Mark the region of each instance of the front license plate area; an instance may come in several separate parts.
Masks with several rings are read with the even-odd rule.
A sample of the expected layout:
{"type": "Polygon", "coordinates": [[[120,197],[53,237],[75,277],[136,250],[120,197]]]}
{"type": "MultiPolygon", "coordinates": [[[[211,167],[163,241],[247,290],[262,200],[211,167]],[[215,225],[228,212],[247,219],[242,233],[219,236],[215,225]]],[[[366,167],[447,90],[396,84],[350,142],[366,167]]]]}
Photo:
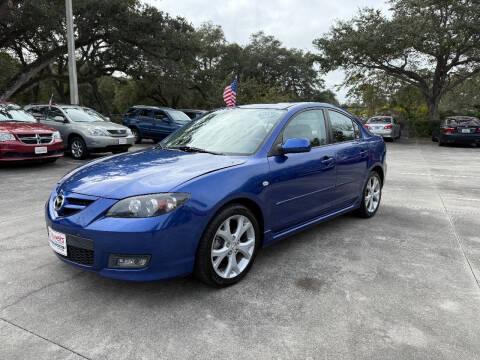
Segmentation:
{"type": "Polygon", "coordinates": [[[59,232],[56,231],[49,227],[48,226],[48,231],[49,241],[50,247],[56,252],[64,256],[67,256],[67,249],[66,234],[59,232]]]}
{"type": "Polygon", "coordinates": [[[35,154],[46,154],[48,150],[47,151],[47,147],[35,147],[35,154]]]}
{"type": "Polygon", "coordinates": [[[119,144],[122,145],[127,144],[127,139],[123,138],[122,138],[120,139],[119,140],[119,144]]]}

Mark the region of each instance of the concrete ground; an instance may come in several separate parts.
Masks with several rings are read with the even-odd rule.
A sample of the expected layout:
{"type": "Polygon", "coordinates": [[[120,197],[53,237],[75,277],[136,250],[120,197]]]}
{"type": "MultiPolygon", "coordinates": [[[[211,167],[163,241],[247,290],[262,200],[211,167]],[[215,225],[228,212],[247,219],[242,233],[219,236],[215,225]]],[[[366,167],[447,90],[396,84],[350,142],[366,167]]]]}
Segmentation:
{"type": "Polygon", "coordinates": [[[480,148],[441,147],[429,142],[402,141],[388,144],[388,174],[380,210],[374,218],[366,220],[347,215],[317,226],[261,251],[250,274],[238,285],[220,290],[210,288],[190,277],[155,283],[131,283],[106,279],[73,268],[59,261],[48,247],[42,207],[56,181],[66,172],[81,163],[67,157],[52,165],[27,166],[0,168],[0,359],[227,359],[231,358],[254,359],[473,359],[480,358],[480,148]]]}

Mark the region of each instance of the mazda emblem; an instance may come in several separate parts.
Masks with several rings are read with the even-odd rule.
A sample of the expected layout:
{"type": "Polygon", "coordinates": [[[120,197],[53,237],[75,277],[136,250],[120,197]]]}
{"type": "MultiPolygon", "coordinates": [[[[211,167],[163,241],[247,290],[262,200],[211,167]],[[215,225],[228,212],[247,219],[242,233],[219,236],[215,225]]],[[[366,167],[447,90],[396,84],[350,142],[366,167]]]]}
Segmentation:
{"type": "Polygon", "coordinates": [[[64,203],[64,196],[60,194],[56,196],[54,200],[54,209],[57,211],[59,211],[62,207],[64,203]]]}

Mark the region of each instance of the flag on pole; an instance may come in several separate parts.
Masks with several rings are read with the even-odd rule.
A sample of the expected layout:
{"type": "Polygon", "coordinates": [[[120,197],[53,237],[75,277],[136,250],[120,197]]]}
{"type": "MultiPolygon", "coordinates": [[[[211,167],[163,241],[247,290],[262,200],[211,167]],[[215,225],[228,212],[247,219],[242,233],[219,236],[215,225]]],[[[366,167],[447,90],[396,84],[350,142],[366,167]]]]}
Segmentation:
{"type": "Polygon", "coordinates": [[[223,93],[223,98],[228,108],[229,107],[235,107],[236,103],[237,85],[237,77],[235,77],[234,82],[226,87],[223,93]]]}
{"type": "Polygon", "coordinates": [[[49,101],[49,110],[50,110],[53,103],[53,92],[52,94],[49,101]]]}

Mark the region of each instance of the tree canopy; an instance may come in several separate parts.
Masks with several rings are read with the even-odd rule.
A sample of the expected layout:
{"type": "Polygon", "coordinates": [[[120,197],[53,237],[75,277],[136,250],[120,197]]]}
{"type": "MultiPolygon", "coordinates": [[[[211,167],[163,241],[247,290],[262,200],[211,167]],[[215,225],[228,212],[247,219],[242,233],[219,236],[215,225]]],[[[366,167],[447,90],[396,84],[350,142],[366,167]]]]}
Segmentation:
{"type": "Polygon", "coordinates": [[[350,75],[382,73],[419,89],[426,101],[431,120],[439,120],[439,105],[443,96],[480,71],[480,3],[476,0],[459,0],[455,1],[435,0],[390,0],[391,13],[386,15],[377,10],[369,8],[361,9],[355,17],[346,21],[338,21],[327,34],[313,41],[319,52],[319,60],[325,72],[342,67],[349,70],[350,75]]]}

